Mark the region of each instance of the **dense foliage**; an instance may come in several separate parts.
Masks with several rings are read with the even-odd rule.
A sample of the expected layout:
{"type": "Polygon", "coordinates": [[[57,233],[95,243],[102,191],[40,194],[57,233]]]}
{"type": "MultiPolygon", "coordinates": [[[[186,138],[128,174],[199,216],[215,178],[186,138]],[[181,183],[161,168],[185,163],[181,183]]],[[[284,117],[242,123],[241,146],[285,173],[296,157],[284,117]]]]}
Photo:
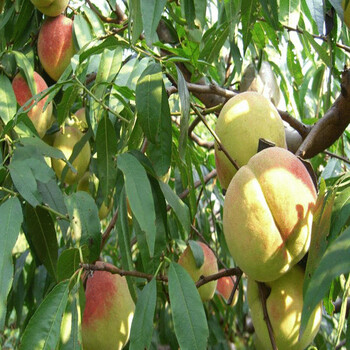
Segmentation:
{"type": "Polygon", "coordinates": [[[314,307],[323,299],[322,325],[313,343],[317,349],[350,348],[350,330],[346,308],[350,289],[349,173],[350,135],[347,125],[350,121],[350,79],[349,75],[350,29],[345,25],[342,0],[128,0],[70,1],[63,14],[73,20],[73,56],[56,79],[53,60],[61,53],[52,54],[44,69],[43,45],[60,46],[63,36],[51,34],[41,40],[39,32],[46,18],[29,0],[0,0],[0,341],[2,349],[81,349],[81,321],[85,303],[84,286],[87,276],[98,268],[125,276],[136,307],[127,349],[254,349],[254,331],[246,298],[246,279],[236,267],[225,242],[222,223],[224,192],[216,178],[214,147],[216,119],[225,101],[250,86],[272,100],[286,124],[289,146],[298,156],[309,159],[318,188],[318,201],[313,224],[311,250],[302,263],[307,270],[302,325],[306,323],[314,307]],[[193,281],[176,261],[189,243],[197,265],[203,264],[203,254],[196,241],[205,242],[214,251],[221,274],[236,276],[238,301],[229,307],[217,292],[211,301],[201,302],[193,281]],[[37,126],[28,116],[40,103],[54,110],[49,129],[41,135],[37,126]],[[72,152],[68,155],[58,147],[57,134],[73,126],[80,130],[72,152]],[[19,71],[34,97],[20,104],[13,81],[19,71]],[[84,151],[91,155],[84,183],[74,177],[80,166],[77,161],[84,151]],[[44,78],[48,88],[39,89],[34,76],[34,71],[44,78]],[[86,124],[73,114],[85,107],[86,124]]]}

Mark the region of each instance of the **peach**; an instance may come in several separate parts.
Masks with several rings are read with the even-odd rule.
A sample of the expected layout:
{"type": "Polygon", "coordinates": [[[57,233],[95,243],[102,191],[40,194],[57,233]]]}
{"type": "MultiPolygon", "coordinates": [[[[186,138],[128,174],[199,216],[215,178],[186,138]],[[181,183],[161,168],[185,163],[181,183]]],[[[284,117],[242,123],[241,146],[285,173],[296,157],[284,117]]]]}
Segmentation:
{"type": "MultiPolygon", "coordinates": [[[[265,283],[265,287],[269,293],[266,300],[266,306],[268,315],[271,323],[276,344],[278,349],[299,350],[305,349],[312,341],[318,332],[322,316],[322,304],[320,303],[313,312],[309,320],[306,328],[300,340],[298,339],[300,327],[303,304],[303,293],[304,271],[300,266],[296,265],[291,270],[275,281],[265,283]]],[[[272,348],[263,312],[258,286],[258,284],[250,278],[248,278],[247,297],[251,312],[252,320],[258,340],[259,348],[268,350],[272,348]]]]}
{"type": "Polygon", "coordinates": [[[48,16],[55,17],[59,15],[64,11],[68,4],[69,0],[30,0],[33,4],[39,11],[48,16]]]}
{"type": "MultiPolygon", "coordinates": [[[[216,292],[224,299],[225,303],[229,300],[230,297],[234,287],[234,284],[236,280],[236,276],[225,276],[218,279],[217,282],[216,292]]],[[[238,297],[238,289],[237,289],[230,305],[233,306],[237,303],[238,297]]],[[[220,272],[225,270],[221,269],[220,272]]]]}
{"type": "Polygon", "coordinates": [[[282,148],[272,147],[264,150],[253,156],[246,165],[241,168],[233,178],[228,188],[224,202],[223,215],[223,221],[224,233],[229,250],[237,265],[252,279],[263,282],[275,280],[285,273],[303,257],[308,250],[310,243],[313,214],[316,198],[316,192],[311,177],[302,163],[294,154],[282,148]]]}
{"type": "MultiPolygon", "coordinates": [[[[64,161],[60,159],[52,158],[52,165],[55,172],[58,178],[68,184],[72,184],[78,182],[81,177],[83,176],[89,165],[91,156],[91,150],[88,141],[83,147],[80,152],[74,160],[72,164],[77,172],[75,173],[70,169],[68,170],[64,179],[61,179],[62,174],[63,170],[66,165],[64,161]]],[[[56,134],[53,144],[53,147],[60,149],[64,153],[65,157],[69,160],[74,148],[75,144],[80,141],[83,135],[80,130],[74,127],[66,126],[64,132],[61,131],[56,134]]]]}
{"type": "MultiPolygon", "coordinates": [[[[200,268],[197,267],[192,250],[189,245],[181,255],[178,261],[179,264],[187,270],[194,282],[197,282],[201,276],[206,276],[217,273],[218,271],[217,259],[211,249],[205,244],[201,242],[195,242],[199,244],[203,251],[204,257],[204,262],[200,268]]],[[[198,291],[203,302],[211,299],[214,295],[217,283],[217,281],[212,281],[199,287],[198,291]]]]}
{"type": "Polygon", "coordinates": [[[104,271],[95,271],[92,277],[88,277],[85,295],[86,295],[86,302],[82,320],[82,341],[84,350],[118,350],[122,349],[129,339],[131,325],[134,313],[135,307],[134,303],[129,291],[126,279],[124,277],[104,271]]]}
{"type": "MultiPolygon", "coordinates": [[[[263,138],[272,142],[277,146],[286,148],[286,142],[283,122],[275,106],[265,97],[253,91],[248,92],[244,92],[233,97],[225,104],[220,113],[216,125],[216,133],[222,144],[233,159],[237,162],[240,167],[246,164],[251,157],[258,152],[259,139],[263,138]]],[[[219,150],[218,144],[215,142],[215,159],[218,178],[223,189],[227,189],[232,178],[236,172],[235,168],[222,150],[219,150]]]]}
{"type": "MultiPolygon", "coordinates": [[[[45,135],[46,132],[50,127],[52,123],[52,103],[49,103],[47,107],[44,110],[45,103],[47,99],[47,95],[46,97],[42,99],[34,106],[28,111],[27,115],[31,120],[41,138],[45,135]]],[[[12,81],[12,86],[18,103],[21,107],[33,96],[27,83],[25,79],[19,72],[12,81]]],[[[36,72],[34,72],[34,83],[36,87],[36,93],[46,90],[48,87],[46,83],[42,77],[36,72]]],[[[34,104],[33,100],[30,106],[34,104]]]]}
{"type": "Polygon", "coordinates": [[[73,21],[69,18],[63,15],[59,15],[58,17],[50,17],[45,20],[40,30],[38,40],[38,53],[39,59],[43,67],[50,77],[56,81],[58,80],[69,64],[71,59],[75,52],[73,41],[73,21]]]}

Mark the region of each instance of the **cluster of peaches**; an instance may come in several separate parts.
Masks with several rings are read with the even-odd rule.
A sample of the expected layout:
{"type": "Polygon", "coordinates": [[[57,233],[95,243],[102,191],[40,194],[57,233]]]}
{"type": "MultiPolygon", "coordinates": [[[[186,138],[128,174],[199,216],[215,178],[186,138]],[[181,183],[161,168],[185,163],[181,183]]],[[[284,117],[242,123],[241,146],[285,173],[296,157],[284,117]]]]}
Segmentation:
{"type": "Polygon", "coordinates": [[[267,312],[276,344],[279,349],[303,350],[311,343],[318,331],[322,316],[321,303],[315,310],[310,318],[306,329],[299,339],[300,322],[303,304],[303,293],[304,271],[299,263],[309,250],[313,217],[317,194],[314,183],[305,166],[294,154],[287,150],[283,121],[274,105],[265,97],[255,92],[244,92],[232,98],[224,105],[217,122],[216,131],[221,143],[215,145],[215,156],[218,178],[222,187],[226,192],[223,213],[223,225],[226,242],[233,259],[247,277],[247,298],[256,335],[256,349],[272,349],[271,340],[264,314],[261,291],[264,291],[267,312]],[[266,148],[258,152],[259,142],[262,138],[276,146],[266,148]],[[238,171],[223,151],[223,148],[239,166],[238,171]]]}

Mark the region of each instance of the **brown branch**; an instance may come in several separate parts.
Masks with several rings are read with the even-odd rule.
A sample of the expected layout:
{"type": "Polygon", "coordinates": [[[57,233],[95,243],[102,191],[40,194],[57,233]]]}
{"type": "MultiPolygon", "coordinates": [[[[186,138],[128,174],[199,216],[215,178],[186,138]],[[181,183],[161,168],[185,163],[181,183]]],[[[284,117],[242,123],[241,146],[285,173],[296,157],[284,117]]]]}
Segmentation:
{"type": "Polygon", "coordinates": [[[241,276],[243,272],[242,271],[239,267],[235,267],[233,268],[229,268],[215,274],[210,275],[206,276],[201,276],[199,280],[196,283],[196,287],[198,288],[203,285],[212,281],[218,280],[218,279],[222,277],[233,276],[241,276]]]}
{"type": "Polygon", "coordinates": [[[342,134],[350,122],[350,70],[346,68],[342,74],[341,93],[334,103],[321,119],[313,125],[310,131],[295,154],[303,158],[311,158],[331,146],[342,134]]]}
{"type": "Polygon", "coordinates": [[[86,1],[91,9],[103,22],[108,23],[112,23],[119,24],[120,22],[118,18],[105,17],[105,16],[101,14],[101,13],[97,8],[90,0],[86,0],[86,1]]]}
{"type": "MultiPolygon", "coordinates": [[[[118,274],[122,276],[129,276],[141,278],[151,281],[154,277],[152,274],[148,274],[141,272],[135,270],[131,271],[121,269],[111,264],[99,261],[98,261],[94,263],[96,264],[81,264],[81,266],[84,270],[97,271],[107,271],[113,274],[118,274]]],[[[157,275],[156,278],[157,280],[165,282],[168,282],[168,277],[163,275],[157,275]]]]}
{"type": "Polygon", "coordinates": [[[312,127],[304,124],[300,121],[289,114],[288,112],[279,110],[278,111],[283,121],[284,120],[286,122],[302,136],[302,138],[305,138],[310,131],[312,127]]]}
{"type": "Polygon", "coordinates": [[[330,152],[326,150],[322,153],[324,153],[329,156],[335,158],[336,158],[345,162],[349,164],[350,164],[350,159],[346,157],[341,156],[334,153],[330,152]]]}
{"type": "Polygon", "coordinates": [[[265,321],[267,326],[270,339],[273,350],[278,350],[277,347],[275,340],[271,323],[267,310],[266,301],[266,288],[264,284],[265,283],[258,282],[254,282],[258,284],[259,295],[262,306],[264,318],[265,321]]]}
{"type": "Polygon", "coordinates": [[[106,243],[109,237],[111,232],[115,225],[118,217],[118,208],[117,208],[113,215],[113,216],[110,222],[107,227],[102,236],[102,239],[100,251],[102,251],[102,250],[106,243]]]}

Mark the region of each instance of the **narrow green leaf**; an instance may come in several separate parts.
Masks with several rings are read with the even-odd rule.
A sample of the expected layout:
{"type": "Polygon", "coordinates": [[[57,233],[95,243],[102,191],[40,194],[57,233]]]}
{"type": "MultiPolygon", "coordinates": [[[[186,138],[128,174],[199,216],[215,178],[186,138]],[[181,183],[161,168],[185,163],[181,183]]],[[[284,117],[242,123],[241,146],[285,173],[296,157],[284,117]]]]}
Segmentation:
{"type": "Polygon", "coordinates": [[[116,156],[118,149],[117,139],[115,131],[112,123],[106,114],[98,124],[96,135],[97,164],[98,168],[98,175],[100,182],[103,197],[106,204],[108,208],[108,206],[112,197],[116,182],[117,175],[116,160],[116,156]]]}
{"type": "Polygon", "coordinates": [[[157,32],[156,32],[164,7],[166,3],[166,0],[149,0],[147,1],[141,1],[141,8],[142,20],[147,44],[150,46],[156,41],[158,40],[157,32]]]}
{"type": "Polygon", "coordinates": [[[167,92],[163,88],[163,78],[161,68],[159,64],[153,63],[146,68],[141,75],[137,83],[136,90],[136,105],[138,116],[143,130],[149,141],[156,144],[159,142],[161,121],[162,119],[170,115],[169,104],[162,104],[163,96],[167,92]]]}
{"type": "Polygon", "coordinates": [[[297,87],[298,86],[302,85],[304,78],[299,60],[295,53],[295,48],[292,42],[288,42],[287,53],[287,63],[288,69],[290,73],[294,79],[294,83],[297,87]]]}
{"type": "Polygon", "coordinates": [[[70,112],[71,108],[76,100],[80,89],[77,85],[73,85],[66,88],[63,94],[62,98],[60,102],[57,106],[57,121],[58,125],[63,125],[66,119],[66,118],[70,116],[70,112]]]}
{"type": "Polygon", "coordinates": [[[326,49],[325,49],[315,41],[315,40],[312,36],[312,35],[305,31],[305,36],[312,46],[322,60],[327,66],[328,67],[330,67],[331,63],[331,59],[329,54],[326,49]]]}
{"type": "Polygon", "coordinates": [[[87,6],[83,4],[82,8],[87,18],[90,23],[95,37],[101,37],[105,35],[106,33],[106,29],[105,31],[104,25],[102,21],[94,11],[87,6]]]}
{"type": "Polygon", "coordinates": [[[74,36],[78,45],[80,49],[83,47],[92,40],[91,28],[86,20],[83,15],[79,14],[78,14],[74,16],[73,26],[73,30],[74,36]]]}
{"type": "Polygon", "coordinates": [[[258,8],[259,8],[257,0],[246,0],[241,2],[241,21],[242,25],[243,45],[244,43],[243,51],[245,52],[250,42],[252,37],[251,32],[252,28],[256,21],[258,14],[258,8]]]}
{"type": "Polygon", "coordinates": [[[347,228],[327,249],[312,277],[307,288],[304,292],[304,301],[301,322],[300,333],[302,334],[305,329],[309,318],[315,308],[325,295],[330,286],[332,280],[342,274],[350,273],[350,228],[347,228]]]}
{"type": "Polygon", "coordinates": [[[189,245],[194,257],[196,266],[198,269],[203,265],[204,261],[204,253],[202,248],[196,241],[190,240],[188,241],[189,245]]]}
{"type": "Polygon", "coordinates": [[[57,273],[58,281],[63,281],[63,280],[71,278],[74,273],[79,267],[80,262],[80,258],[79,249],[75,248],[69,248],[71,249],[67,249],[62,252],[58,259],[57,266],[57,273]]]}
{"type": "Polygon", "coordinates": [[[318,28],[319,34],[323,34],[324,21],[324,17],[323,0],[306,0],[306,3],[310,11],[312,17],[316,24],[318,28]]]}
{"type": "Polygon", "coordinates": [[[277,3],[277,0],[260,0],[261,6],[262,4],[262,9],[265,16],[264,17],[270,24],[273,28],[277,30],[279,27],[279,21],[278,17],[279,7],[277,3]]]}
{"type": "Polygon", "coordinates": [[[191,277],[183,267],[176,263],[171,263],[169,269],[169,294],[173,319],[174,323],[175,333],[181,349],[192,349],[199,350],[206,349],[209,332],[204,308],[197,289],[191,277]]]}
{"type": "Polygon", "coordinates": [[[35,252],[41,263],[45,266],[47,270],[54,279],[57,280],[57,274],[56,270],[57,266],[58,246],[54,224],[51,216],[48,211],[40,207],[34,208],[28,204],[25,205],[25,218],[27,229],[27,236],[35,252]]]}
{"type": "MultiPolygon", "coordinates": [[[[68,217],[68,212],[65,204],[64,199],[62,192],[54,178],[47,183],[44,183],[40,181],[37,181],[38,190],[44,203],[59,213],[68,217]]],[[[58,217],[56,219],[59,225],[65,238],[69,226],[69,222],[58,217]]]]}
{"type": "Polygon", "coordinates": [[[17,197],[6,200],[0,207],[0,243],[1,241],[0,250],[0,330],[4,330],[4,325],[6,313],[6,309],[7,297],[11,287],[13,279],[13,269],[12,250],[16,242],[22,224],[23,218],[20,202],[17,197]]]}
{"type": "Polygon", "coordinates": [[[130,8],[130,13],[132,21],[132,43],[135,44],[139,38],[141,34],[143,29],[143,25],[141,9],[141,0],[130,0],[131,7],[130,8]]]}
{"type": "Polygon", "coordinates": [[[23,71],[24,75],[29,87],[31,92],[33,96],[35,96],[37,92],[36,90],[36,86],[34,82],[34,70],[30,62],[26,56],[21,52],[16,51],[12,51],[16,59],[17,64],[19,68],[23,71]]]}
{"type": "Polygon", "coordinates": [[[154,203],[152,194],[152,190],[145,170],[136,158],[130,154],[125,153],[120,155],[119,155],[117,160],[118,168],[124,173],[126,193],[129,200],[130,206],[132,211],[140,225],[141,229],[145,232],[149,253],[151,257],[153,256],[156,236],[155,217],[154,203]]]}
{"type": "Polygon", "coordinates": [[[194,0],[182,0],[181,3],[182,16],[186,19],[186,24],[190,30],[195,28],[195,24],[194,22],[196,17],[194,0]]]}
{"type": "Polygon", "coordinates": [[[79,246],[85,245],[89,248],[88,261],[92,262],[98,259],[100,253],[101,237],[100,221],[98,215],[98,210],[94,200],[88,193],[79,191],[80,192],[73,193],[69,196],[65,198],[65,200],[71,220],[71,226],[73,230],[73,237],[79,246]]]}
{"type": "Polygon", "coordinates": [[[0,117],[5,124],[9,122],[13,117],[16,114],[17,106],[16,98],[10,81],[4,74],[0,74],[0,97],[1,95],[0,104],[0,117]]]}
{"type": "Polygon", "coordinates": [[[54,287],[54,288],[46,297],[29,321],[21,339],[19,350],[51,350],[56,348],[59,340],[61,320],[67,303],[69,291],[69,281],[63,281],[54,287]]]}
{"type": "Polygon", "coordinates": [[[154,277],[143,289],[139,295],[136,305],[135,312],[132,323],[131,327],[130,340],[130,344],[129,349],[132,350],[145,349],[149,349],[152,338],[153,330],[154,329],[153,320],[155,311],[157,295],[157,289],[156,280],[154,277]]]}
{"type": "Polygon", "coordinates": [[[187,206],[174,192],[170,187],[169,185],[164,183],[161,181],[159,181],[160,186],[163,192],[164,196],[166,200],[172,208],[180,223],[184,231],[185,232],[189,233],[191,225],[189,208],[187,206]]]}
{"type": "Polygon", "coordinates": [[[186,149],[188,129],[189,125],[190,109],[190,97],[186,82],[181,72],[177,66],[176,66],[178,77],[178,90],[180,99],[181,107],[180,135],[179,138],[179,154],[181,159],[184,160],[186,149]]]}

